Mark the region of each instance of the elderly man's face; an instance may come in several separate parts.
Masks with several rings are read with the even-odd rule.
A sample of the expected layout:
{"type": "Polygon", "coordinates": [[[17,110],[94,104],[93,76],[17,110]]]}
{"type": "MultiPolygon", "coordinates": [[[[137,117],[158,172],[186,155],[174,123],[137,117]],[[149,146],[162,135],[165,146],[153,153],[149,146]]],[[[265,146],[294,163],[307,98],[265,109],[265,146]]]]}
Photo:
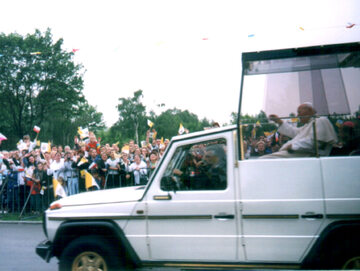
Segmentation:
{"type": "Polygon", "coordinates": [[[314,114],[314,111],[311,109],[312,108],[304,104],[299,106],[297,112],[298,110],[298,117],[300,117],[300,122],[305,124],[308,123],[311,118],[314,114]]]}

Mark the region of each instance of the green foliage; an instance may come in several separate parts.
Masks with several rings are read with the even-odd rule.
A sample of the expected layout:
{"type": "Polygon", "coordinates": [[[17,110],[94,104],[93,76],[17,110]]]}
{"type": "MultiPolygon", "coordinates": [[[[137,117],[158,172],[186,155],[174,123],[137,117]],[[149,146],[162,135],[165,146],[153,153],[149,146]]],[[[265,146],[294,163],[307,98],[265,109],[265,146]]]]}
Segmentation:
{"type": "Polygon", "coordinates": [[[37,29],[34,34],[29,34],[24,37],[17,34],[0,34],[0,46],[1,50],[0,65],[0,131],[8,137],[8,141],[2,143],[10,149],[14,148],[16,142],[25,134],[30,134],[34,125],[41,126],[39,139],[44,141],[53,140],[55,144],[70,144],[78,126],[87,125],[89,120],[96,121],[95,127],[104,127],[101,113],[97,113],[95,108],[89,105],[82,94],[83,84],[82,74],[83,66],[74,64],[72,59],[73,53],[62,50],[63,39],[53,42],[51,33],[49,28],[44,34],[37,29]]]}
{"type": "Polygon", "coordinates": [[[157,138],[161,138],[161,137],[170,139],[178,134],[180,123],[191,132],[200,131],[207,127],[211,126],[210,121],[206,119],[200,121],[197,116],[187,110],[183,111],[176,108],[167,110],[158,115],[152,110],[147,115],[146,108],[142,103],[143,93],[142,89],[134,92],[133,97],[123,98],[119,98],[118,110],[119,112],[119,120],[107,131],[102,133],[103,137],[102,143],[112,143],[119,142],[120,146],[132,139],[139,143],[146,139],[146,132],[149,128],[147,124],[147,120],[151,120],[154,124],[153,128],[157,130],[157,138]]]}
{"type": "Polygon", "coordinates": [[[119,119],[112,129],[112,133],[118,133],[121,131],[122,136],[127,139],[135,139],[139,144],[139,134],[146,134],[146,107],[142,104],[141,99],[143,97],[142,90],[137,90],[139,91],[134,92],[134,96],[126,98],[119,98],[119,103],[117,107],[119,112],[119,119]]]}
{"type": "Polygon", "coordinates": [[[192,132],[203,130],[204,126],[203,125],[195,114],[189,112],[188,110],[182,111],[178,109],[174,108],[175,109],[170,109],[160,114],[157,118],[153,119],[153,121],[155,124],[154,128],[158,131],[158,137],[162,137],[170,139],[174,136],[178,134],[179,127],[181,122],[184,127],[192,132]]]}

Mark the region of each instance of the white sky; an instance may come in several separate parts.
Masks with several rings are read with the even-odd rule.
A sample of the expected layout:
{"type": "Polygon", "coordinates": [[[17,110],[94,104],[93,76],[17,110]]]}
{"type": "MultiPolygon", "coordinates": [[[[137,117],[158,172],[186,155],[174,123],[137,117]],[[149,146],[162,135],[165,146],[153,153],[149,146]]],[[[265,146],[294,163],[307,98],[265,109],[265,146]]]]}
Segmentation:
{"type": "Polygon", "coordinates": [[[241,71],[241,52],[265,49],[275,49],[333,43],[360,41],[360,0],[304,0],[300,1],[286,0],[279,1],[263,0],[234,1],[190,0],[137,1],[105,0],[99,1],[61,0],[2,0],[1,4],[0,31],[7,34],[13,32],[24,35],[37,29],[44,31],[50,27],[55,40],[63,37],[65,50],[80,49],[75,55],[74,60],[83,64],[86,70],[84,78],[84,93],[90,104],[97,107],[98,111],[102,112],[107,125],[112,125],[118,118],[117,106],[119,97],[131,97],[135,91],[142,89],[144,96],[143,102],[148,110],[153,109],[158,115],[161,111],[156,104],[165,103],[163,110],[175,107],[182,110],[187,109],[201,118],[205,117],[223,123],[229,123],[231,111],[236,113],[238,106],[241,71]],[[349,23],[357,24],[351,30],[344,27],[349,23]]]}

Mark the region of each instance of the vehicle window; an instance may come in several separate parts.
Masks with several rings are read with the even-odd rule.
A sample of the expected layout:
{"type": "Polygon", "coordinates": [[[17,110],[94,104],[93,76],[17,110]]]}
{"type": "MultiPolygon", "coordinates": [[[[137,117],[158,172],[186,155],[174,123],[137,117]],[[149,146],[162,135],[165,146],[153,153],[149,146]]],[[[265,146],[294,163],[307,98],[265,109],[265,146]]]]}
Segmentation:
{"type": "Polygon", "coordinates": [[[327,54],[319,56],[299,56],[287,58],[255,60],[249,59],[244,65],[244,72],[242,94],[241,116],[240,120],[242,128],[242,159],[271,158],[313,157],[341,155],[359,155],[360,151],[360,106],[360,95],[358,91],[360,83],[359,52],[348,52],[350,53],[327,54]]]}
{"type": "Polygon", "coordinates": [[[176,150],[166,169],[161,182],[161,189],[166,191],[173,190],[189,191],[196,190],[223,190],[227,188],[226,151],[226,139],[219,139],[178,147],[176,150]]]}

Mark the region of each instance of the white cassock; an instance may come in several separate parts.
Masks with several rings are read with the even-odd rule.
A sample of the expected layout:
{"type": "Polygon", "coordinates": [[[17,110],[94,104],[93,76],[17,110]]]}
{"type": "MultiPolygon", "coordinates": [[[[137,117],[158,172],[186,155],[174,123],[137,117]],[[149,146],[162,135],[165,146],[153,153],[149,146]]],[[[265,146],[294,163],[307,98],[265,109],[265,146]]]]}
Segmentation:
{"type": "Polygon", "coordinates": [[[262,158],[299,157],[313,156],[315,153],[313,124],[315,120],[316,132],[316,138],[318,142],[319,151],[320,155],[328,155],[330,151],[333,144],[337,142],[337,136],[335,131],[332,125],[329,120],[325,117],[320,117],[310,121],[302,127],[295,127],[285,122],[279,127],[278,132],[293,139],[290,140],[281,147],[280,151],[269,155],[262,156],[262,158]],[[286,149],[290,144],[292,145],[291,149],[295,152],[289,153],[286,149]]]}

